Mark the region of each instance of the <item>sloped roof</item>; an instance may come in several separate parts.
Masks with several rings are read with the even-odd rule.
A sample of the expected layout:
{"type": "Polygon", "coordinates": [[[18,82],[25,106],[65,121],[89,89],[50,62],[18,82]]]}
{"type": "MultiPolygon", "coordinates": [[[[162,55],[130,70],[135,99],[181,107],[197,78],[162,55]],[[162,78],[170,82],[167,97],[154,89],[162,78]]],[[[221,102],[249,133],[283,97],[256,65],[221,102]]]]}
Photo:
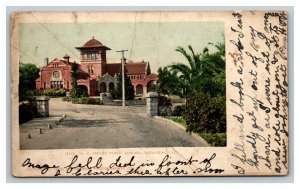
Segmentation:
{"type": "MultiPolygon", "coordinates": [[[[140,74],[144,74],[147,64],[146,62],[141,62],[137,63],[126,63],[125,66],[125,71],[126,73],[131,75],[140,74]]],[[[106,70],[111,76],[115,76],[113,75],[120,73],[121,67],[121,63],[112,63],[110,64],[106,64],[106,70]]]]}
{"type": "Polygon", "coordinates": [[[145,71],[147,63],[143,62],[139,63],[126,63],[125,65],[125,69],[128,74],[141,74],[145,73],[145,71]]]}
{"type": "Polygon", "coordinates": [[[83,47],[96,47],[103,46],[103,44],[99,41],[93,38],[91,39],[84,44],[83,47]]]}
{"type": "Polygon", "coordinates": [[[93,37],[93,38],[87,41],[83,46],[79,47],[74,47],[79,50],[90,49],[98,49],[111,50],[111,49],[105,46],[99,41],[97,40],[93,37]]]}
{"type": "Polygon", "coordinates": [[[54,63],[62,63],[66,65],[70,65],[73,63],[71,62],[67,62],[67,61],[56,58],[54,59],[48,63],[48,65],[46,67],[49,65],[53,64],[54,63]]]}
{"type": "Polygon", "coordinates": [[[111,76],[115,76],[113,75],[120,73],[121,67],[121,63],[114,63],[112,64],[106,64],[106,69],[107,73],[111,75],[111,76]]]}

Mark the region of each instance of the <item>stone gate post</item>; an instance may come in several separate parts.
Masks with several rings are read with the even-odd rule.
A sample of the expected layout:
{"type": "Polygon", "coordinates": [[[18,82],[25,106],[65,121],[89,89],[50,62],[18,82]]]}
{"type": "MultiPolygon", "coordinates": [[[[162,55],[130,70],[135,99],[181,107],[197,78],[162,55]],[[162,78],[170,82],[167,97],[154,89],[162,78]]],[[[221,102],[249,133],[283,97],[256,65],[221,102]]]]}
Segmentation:
{"type": "Polygon", "coordinates": [[[40,117],[49,117],[49,100],[50,98],[46,96],[40,96],[36,98],[37,108],[37,116],[40,117]]]}
{"type": "Polygon", "coordinates": [[[151,117],[159,115],[158,114],[158,94],[155,92],[150,92],[146,94],[146,101],[147,115],[151,117]]]}

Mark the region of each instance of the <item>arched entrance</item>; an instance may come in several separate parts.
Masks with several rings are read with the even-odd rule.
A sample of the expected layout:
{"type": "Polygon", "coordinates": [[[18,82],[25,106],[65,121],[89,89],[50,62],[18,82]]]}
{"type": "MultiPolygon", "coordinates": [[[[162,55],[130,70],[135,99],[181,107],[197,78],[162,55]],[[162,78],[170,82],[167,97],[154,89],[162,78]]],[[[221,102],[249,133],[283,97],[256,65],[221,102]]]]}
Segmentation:
{"type": "Polygon", "coordinates": [[[152,80],[148,82],[147,85],[147,92],[155,92],[156,91],[156,87],[155,82],[156,81],[152,80]]]}
{"type": "Polygon", "coordinates": [[[103,81],[100,85],[100,93],[108,92],[106,91],[107,87],[106,89],[106,83],[104,82],[103,81]]]}
{"type": "Polygon", "coordinates": [[[114,89],[114,84],[115,83],[111,82],[109,84],[109,92],[113,91],[114,89]]]}
{"type": "Polygon", "coordinates": [[[143,93],[143,86],[140,84],[139,83],[136,87],[136,95],[142,95],[143,93]]]}

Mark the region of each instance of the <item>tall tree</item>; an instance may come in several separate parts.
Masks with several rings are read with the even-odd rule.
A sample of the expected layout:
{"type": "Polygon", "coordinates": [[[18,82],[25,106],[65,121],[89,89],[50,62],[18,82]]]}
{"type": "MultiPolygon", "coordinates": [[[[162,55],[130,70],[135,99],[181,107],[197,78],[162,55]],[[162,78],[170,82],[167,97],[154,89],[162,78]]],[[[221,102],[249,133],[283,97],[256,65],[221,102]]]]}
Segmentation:
{"type": "MultiPolygon", "coordinates": [[[[131,82],[130,78],[125,73],[125,99],[128,100],[133,100],[135,95],[134,94],[134,87],[131,82]]],[[[117,76],[116,81],[117,79],[117,84],[116,89],[112,91],[112,97],[116,99],[122,99],[122,75],[120,72],[117,76]]]]}
{"type": "Polygon", "coordinates": [[[158,70],[159,80],[158,78],[157,85],[157,92],[161,95],[176,95],[181,97],[185,97],[185,94],[184,87],[180,78],[178,77],[177,76],[177,72],[175,71],[170,71],[169,67],[160,67],[158,70]]]}
{"type": "Polygon", "coordinates": [[[39,76],[39,69],[35,64],[27,63],[29,64],[20,63],[19,70],[19,99],[21,100],[25,99],[26,95],[26,91],[33,90],[36,88],[35,79],[37,79],[39,76]]]}
{"type": "Polygon", "coordinates": [[[71,64],[71,84],[72,88],[70,93],[73,98],[76,98],[82,96],[82,90],[78,87],[77,82],[77,81],[79,77],[79,64],[78,64],[75,62],[71,64]]]}
{"type": "Polygon", "coordinates": [[[203,49],[202,53],[195,53],[193,49],[189,44],[188,48],[190,52],[189,54],[183,47],[179,47],[175,50],[179,52],[187,59],[187,64],[177,62],[169,66],[170,70],[174,73],[176,73],[178,77],[180,82],[179,86],[183,86],[187,91],[187,93],[201,91],[209,92],[210,94],[215,95],[224,92],[225,88],[225,47],[224,43],[219,43],[216,45],[210,43],[209,45],[213,45],[216,49],[216,52],[210,53],[208,48],[203,49]]]}

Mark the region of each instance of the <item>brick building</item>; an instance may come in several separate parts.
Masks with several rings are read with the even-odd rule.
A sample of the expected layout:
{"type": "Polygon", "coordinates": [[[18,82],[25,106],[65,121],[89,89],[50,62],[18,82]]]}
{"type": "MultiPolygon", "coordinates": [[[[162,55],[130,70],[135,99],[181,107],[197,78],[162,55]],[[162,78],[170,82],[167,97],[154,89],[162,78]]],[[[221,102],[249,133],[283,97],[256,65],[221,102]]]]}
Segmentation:
{"type": "MultiPolygon", "coordinates": [[[[80,47],[75,47],[80,53],[80,61],[78,85],[86,89],[89,96],[100,94],[98,93],[110,92],[116,85],[116,75],[121,71],[121,61],[118,63],[107,63],[106,51],[111,49],[100,42],[93,38],[80,47]]],[[[69,90],[72,88],[71,83],[71,64],[69,55],[66,55],[61,59],[56,58],[49,62],[47,57],[45,58],[43,66],[40,71],[40,77],[36,79],[36,89],[59,89],[63,88],[69,90]]],[[[133,61],[126,62],[125,58],[125,72],[130,78],[135,90],[135,95],[142,95],[146,93],[150,90],[152,84],[155,83],[158,78],[156,74],[151,73],[150,65],[149,62],[131,62],[133,61]]]]}

